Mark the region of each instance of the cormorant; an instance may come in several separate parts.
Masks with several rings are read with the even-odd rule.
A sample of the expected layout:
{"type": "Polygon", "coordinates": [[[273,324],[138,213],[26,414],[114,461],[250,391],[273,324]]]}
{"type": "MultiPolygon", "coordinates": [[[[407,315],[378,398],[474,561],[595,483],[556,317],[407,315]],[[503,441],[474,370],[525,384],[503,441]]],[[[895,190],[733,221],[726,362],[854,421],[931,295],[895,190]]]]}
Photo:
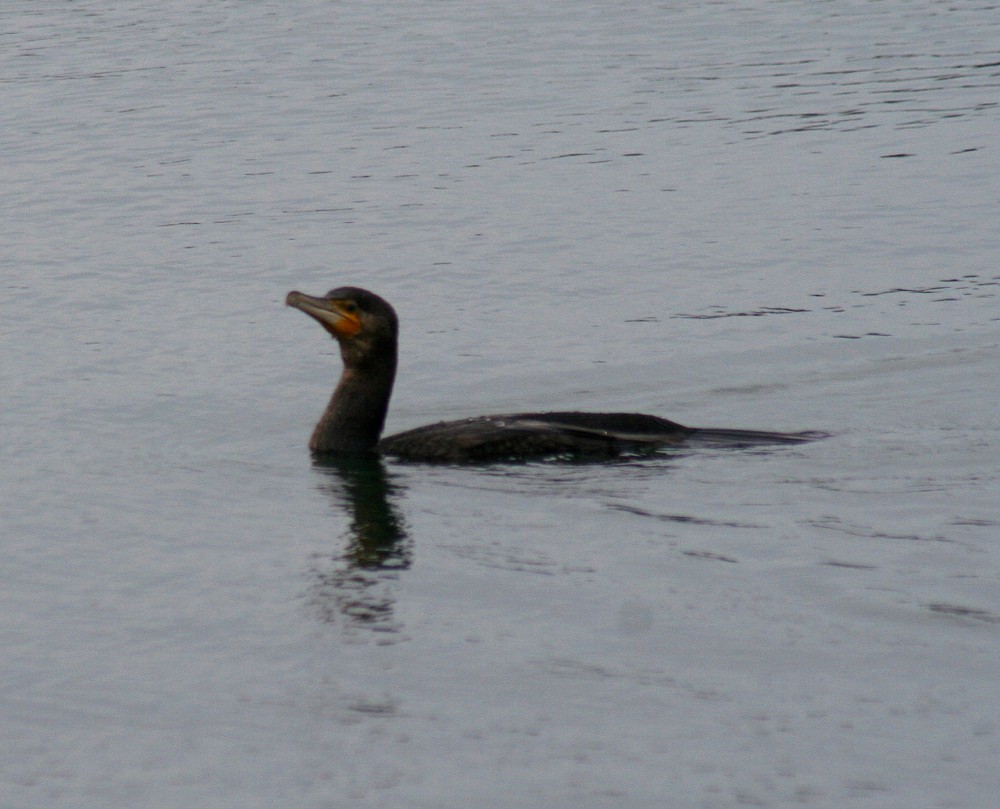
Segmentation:
{"type": "Polygon", "coordinates": [[[308,447],[317,454],[382,453],[414,461],[483,462],[557,456],[588,456],[607,457],[693,441],[745,445],[767,443],[798,443],[820,437],[815,433],[781,433],[689,427],[656,416],[630,413],[542,412],[492,415],[437,423],[381,438],[397,366],[398,318],[390,303],[366,289],[348,286],[333,289],[322,297],[313,297],[297,291],[288,292],[285,303],[315,318],[339,343],[344,369],[329,403],[312,434],[308,447]]]}

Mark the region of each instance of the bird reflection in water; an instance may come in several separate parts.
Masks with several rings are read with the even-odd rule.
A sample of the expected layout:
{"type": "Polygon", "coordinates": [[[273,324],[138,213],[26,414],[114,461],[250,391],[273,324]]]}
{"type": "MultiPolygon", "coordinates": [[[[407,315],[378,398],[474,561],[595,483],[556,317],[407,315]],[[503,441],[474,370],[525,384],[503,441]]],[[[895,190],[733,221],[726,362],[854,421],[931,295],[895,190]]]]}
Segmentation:
{"type": "Polygon", "coordinates": [[[349,517],[345,547],[331,557],[326,555],[317,556],[311,571],[310,602],[324,621],[378,632],[395,633],[401,629],[394,615],[394,585],[400,572],[410,566],[412,558],[412,543],[407,534],[404,523],[393,504],[398,491],[387,475],[382,460],[376,455],[345,456],[315,456],[314,467],[325,476],[319,488],[328,493],[336,506],[349,517]]]}

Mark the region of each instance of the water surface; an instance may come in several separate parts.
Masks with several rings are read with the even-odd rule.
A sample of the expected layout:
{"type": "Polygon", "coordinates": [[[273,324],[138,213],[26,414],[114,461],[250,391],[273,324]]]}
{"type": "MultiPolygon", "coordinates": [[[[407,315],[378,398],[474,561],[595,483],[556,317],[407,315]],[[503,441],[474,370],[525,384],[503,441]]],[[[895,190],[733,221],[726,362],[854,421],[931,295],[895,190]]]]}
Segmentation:
{"type": "Polygon", "coordinates": [[[514,3],[184,3],[5,4],[0,65],[4,103],[3,390],[3,522],[0,804],[13,807],[701,807],[776,806],[984,807],[1000,790],[998,412],[997,154],[1000,16],[993,3],[514,3]],[[538,463],[471,468],[398,463],[314,465],[304,446],[339,370],[335,347],[313,321],[281,306],[289,288],[318,294],[341,284],[368,286],[394,303],[402,319],[401,367],[388,428],[512,409],[630,409],[706,426],[829,431],[831,439],[795,447],[684,450],[599,465],[538,463]]]}

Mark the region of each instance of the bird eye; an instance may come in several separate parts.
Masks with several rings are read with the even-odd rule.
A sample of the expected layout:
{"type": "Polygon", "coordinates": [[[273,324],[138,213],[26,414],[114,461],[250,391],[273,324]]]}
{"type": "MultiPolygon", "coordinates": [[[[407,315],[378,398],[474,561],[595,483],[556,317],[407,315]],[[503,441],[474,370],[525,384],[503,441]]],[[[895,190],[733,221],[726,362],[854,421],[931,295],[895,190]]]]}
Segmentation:
{"type": "Polygon", "coordinates": [[[343,310],[349,313],[355,313],[358,311],[358,307],[356,303],[352,301],[345,301],[342,305],[343,310]]]}

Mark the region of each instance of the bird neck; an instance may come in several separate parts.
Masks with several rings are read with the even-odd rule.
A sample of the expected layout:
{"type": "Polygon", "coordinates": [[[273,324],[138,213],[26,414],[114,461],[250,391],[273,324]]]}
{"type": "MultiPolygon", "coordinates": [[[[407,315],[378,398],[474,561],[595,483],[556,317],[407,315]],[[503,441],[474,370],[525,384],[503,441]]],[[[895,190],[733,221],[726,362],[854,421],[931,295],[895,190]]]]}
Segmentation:
{"type": "Polygon", "coordinates": [[[361,368],[345,367],[339,382],[324,413],[317,424],[310,441],[310,449],[317,452],[347,453],[375,451],[384,426],[395,375],[395,361],[382,368],[361,368]]]}

